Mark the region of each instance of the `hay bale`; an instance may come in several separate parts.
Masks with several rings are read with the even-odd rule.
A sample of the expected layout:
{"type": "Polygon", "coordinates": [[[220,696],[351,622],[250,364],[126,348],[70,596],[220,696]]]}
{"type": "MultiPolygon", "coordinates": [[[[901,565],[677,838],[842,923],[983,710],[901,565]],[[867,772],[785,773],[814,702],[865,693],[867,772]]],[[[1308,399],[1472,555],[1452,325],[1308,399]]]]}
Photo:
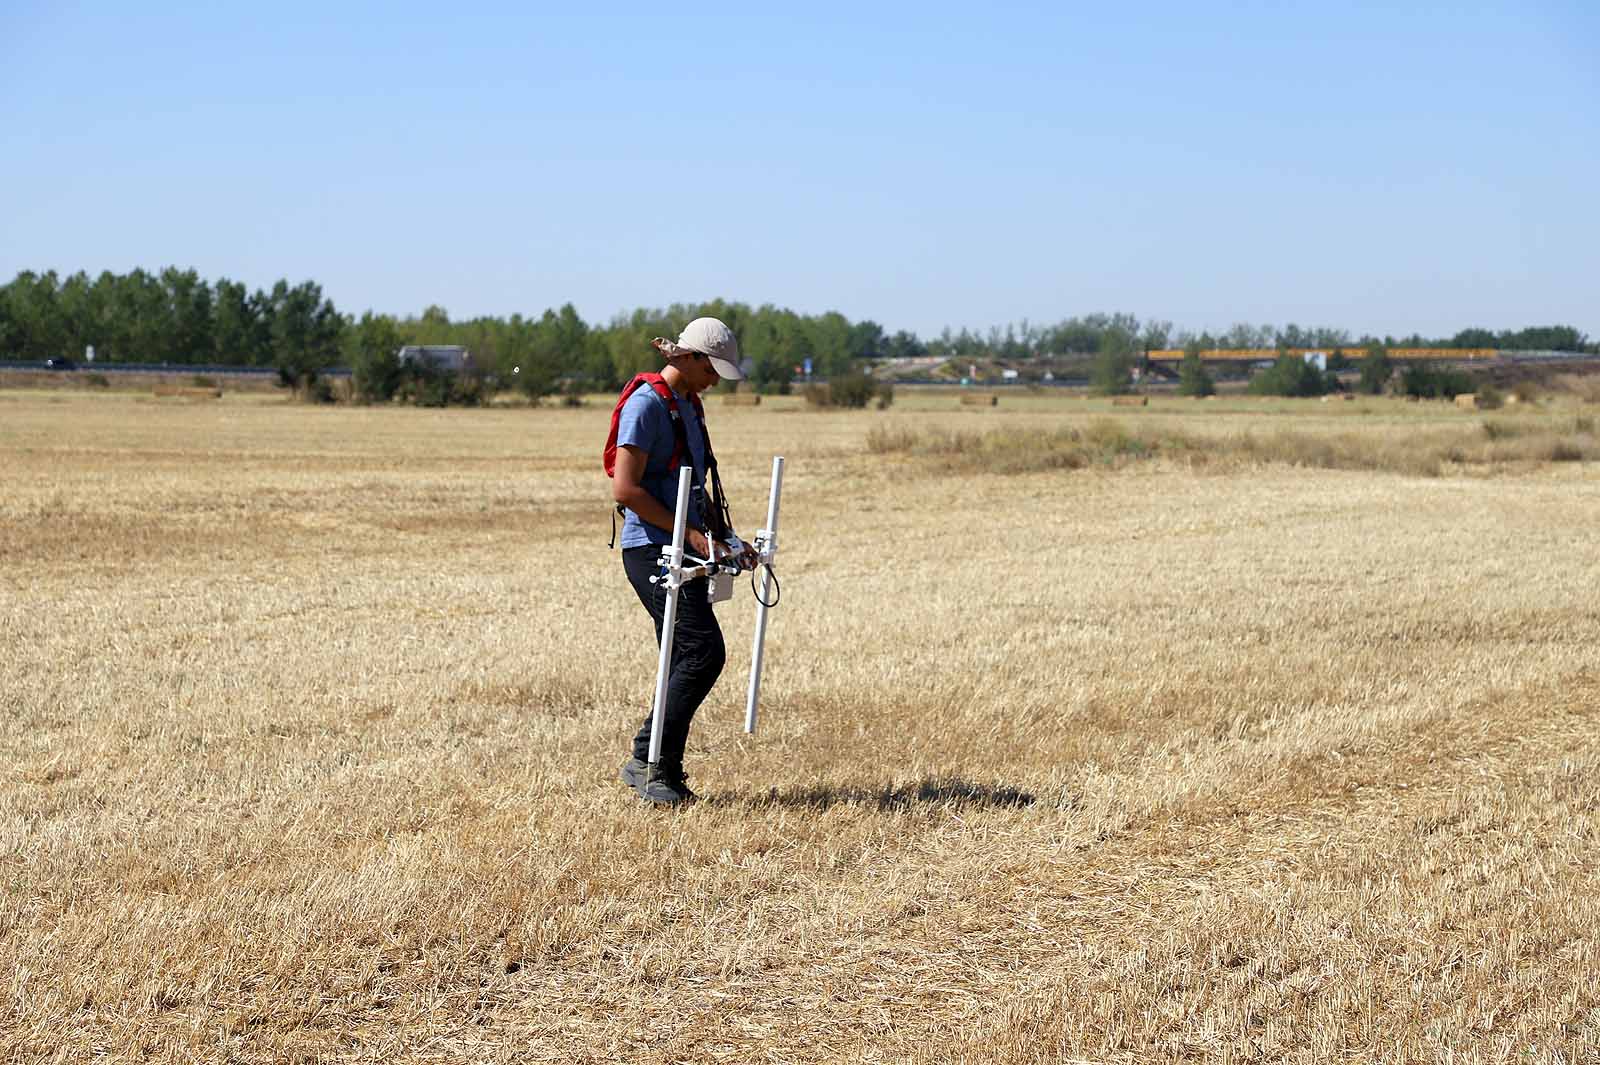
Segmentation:
{"type": "Polygon", "coordinates": [[[963,392],[959,403],[964,406],[998,406],[998,395],[991,393],[985,393],[963,392]]]}
{"type": "Polygon", "coordinates": [[[1455,396],[1455,404],[1458,409],[1475,410],[1479,408],[1478,397],[1474,392],[1470,394],[1459,394],[1455,396]]]}
{"type": "Polygon", "coordinates": [[[1148,405],[1148,396],[1144,395],[1117,395],[1112,397],[1112,402],[1114,406],[1134,406],[1143,407],[1148,405]]]}
{"type": "Polygon", "coordinates": [[[723,404],[729,406],[758,406],[762,400],[759,393],[732,393],[723,397],[723,404]]]}

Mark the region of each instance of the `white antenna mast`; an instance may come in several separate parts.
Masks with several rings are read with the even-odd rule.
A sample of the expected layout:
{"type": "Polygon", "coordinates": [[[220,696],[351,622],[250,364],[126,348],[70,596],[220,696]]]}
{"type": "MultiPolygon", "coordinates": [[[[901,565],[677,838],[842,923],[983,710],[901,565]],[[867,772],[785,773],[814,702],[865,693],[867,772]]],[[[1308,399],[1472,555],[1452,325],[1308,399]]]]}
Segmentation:
{"type": "MultiPolygon", "coordinates": [[[[731,596],[731,588],[724,589],[721,583],[741,570],[742,543],[729,539],[733,553],[719,563],[715,558],[716,544],[710,544],[713,558],[697,561],[697,565],[685,566],[688,503],[692,490],[692,468],[687,465],[680,468],[672,541],[659,560],[664,572],[650,581],[665,587],[667,594],[662,623],[648,758],[652,773],[659,766],[664,722],[665,705],[679,598],[683,584],[700,577],[714,578],[707,590],[712,603],[731,596]]],[[[768,612],[776,603],[777,580],[771,566],[777,554],[777,529],[784,460],[782,456],[774,456],[766,524],[754,540],[754,568],[762,569],[753,647],[751,673],[746,705],[745,732],[755,733],[768,612]]]]}
{"type": "Polygon", "coordinates": [[[746,734],[754,734],[757,721],[757,712],[768,610],[774,603],[771,597],[774,580],[771,564],[777,553],[777,532],[784,461],[783,456],[775,456],[773,460],[771,486],[765,527],[758,532],[754,544],[757,554],[757,565],[762,568],[752,655],[752,661],[746,708],[745,729],[746,734]]]}
{"type": "Polygon", "coordinates": [[[669,676],[679,593],[684,580],[684,546],[688,502],[691,490],[692,466],[684,464],[680,469],[672,542],[662,561],[666,569],[665,576],[655,580],[665,580],[667,597],[663,616],[648,761],[653,772],[659,763],[664,723],[664,706],[669,676]]]}

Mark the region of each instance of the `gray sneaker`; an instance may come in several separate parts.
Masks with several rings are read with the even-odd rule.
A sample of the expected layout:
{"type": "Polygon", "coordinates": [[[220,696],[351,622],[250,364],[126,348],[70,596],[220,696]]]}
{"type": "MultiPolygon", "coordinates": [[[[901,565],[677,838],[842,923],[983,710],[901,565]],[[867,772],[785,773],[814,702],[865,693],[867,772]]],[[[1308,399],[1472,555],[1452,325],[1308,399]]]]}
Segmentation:
{"type": "Polygon", "coordinates": [[[669,806],[677,806],[694,802],[697,798],[696,794],[688,787],[686,779],[681,770],[659,770],[651,774],[639,790],[639,794],[645,801],[656,805],[669,806]]]}
{"type": "Polygon", "coordinates": [[[620,769],[618,776],[621,783],[638,792],[644,784],[648,774],[648,764],[637,758],[630,758],[620,769]]]}

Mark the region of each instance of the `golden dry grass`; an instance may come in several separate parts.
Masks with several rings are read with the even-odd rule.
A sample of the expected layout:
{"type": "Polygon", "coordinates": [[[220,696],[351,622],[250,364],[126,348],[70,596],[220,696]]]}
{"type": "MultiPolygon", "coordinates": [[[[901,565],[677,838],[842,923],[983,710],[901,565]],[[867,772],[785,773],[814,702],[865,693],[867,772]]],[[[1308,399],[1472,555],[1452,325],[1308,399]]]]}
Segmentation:
{"type": "Polygon", "coordinates": [[[1065,424],[1046,430],[1027,425],[964,431],[937,425],[930,428],[878,425],[867,431],[867,450],[880,455],[904,454],[927,458],[941,472],[1014,474],[1023,472],[1078,469],[1093,465],[1116,467],[1161,458],[1189,467],[1235,471],[1242,465],[1276,464],[1325,469],[1375,470],[1436,477],[1461,470],[1502,471],[1512,467],[1526,469],[1554,462],[1590,462],[1600,459],[1600,441],[1592,415],[1511,419],[1498,416],[1476,423],[1413,429],[1403,433],[1328,428],[1218,431],[1216,425],[1201,433],[1158,423],[1136,424],[1104,418],[1065,424]]]}
{"type": "MultiPolygon", "coordinates": [[[[702,804],[672,815],[638,808],[612,779],[652,682],[650,630],[605,543],[608,507],[597,455],[608,409],[444,411],[311,408],[243,397],[179,406],[124,395],[0,394],[0,963],[3,1060],[191,1061],[1580,1062],[1600,1060],[1600,749],[1599,470],[1589,462],[1446,468],[1441,476],[1294,467],[1271,457],[1202,466],[1161,456],[1127,465],[958,477],[921,455],[870,452],[868,432],[1089,432],[1108,404],[1043,400],[966,413],[913,396],[889,412],[806,413],[792,400],[711,412],[737,518],[755,527],[773,452],[787,455],[782,604],[772,620],[762,732],[740,732],[752,609],[747,592],[723,612],[731,666],[697,722],[689,764],[702,804]]],[[[1156,403],[1127,419],[1198,439],[1287,431],[1312,440],[1355,434],[1379,450],[1467,426],[1486,440],[1481,418],[1425,404],[1156,403]]],[[[1526,437],[1573,415],[1528,412],[1526,437]]]]}

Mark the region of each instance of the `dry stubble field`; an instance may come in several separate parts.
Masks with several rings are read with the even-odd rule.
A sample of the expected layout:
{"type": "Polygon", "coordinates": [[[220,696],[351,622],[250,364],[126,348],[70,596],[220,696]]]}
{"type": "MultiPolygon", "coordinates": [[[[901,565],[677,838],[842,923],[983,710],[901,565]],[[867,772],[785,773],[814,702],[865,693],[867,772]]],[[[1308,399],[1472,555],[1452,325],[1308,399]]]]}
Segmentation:
{"type": "MultiPolygon", "coordinates": [[[[1452,467],[1441,476],[1170,459],[1000,476],[949,476],[950,459],[867,448],[873,426],[1040,434],[1110,416],[1094,403],[1048,400],[959,413],[949,397],[910,397],[884,414],[711,407],[737,520],[758,524],[771,454],[788,456],[781,604],[772,621],[762,732],[740,730],[753,609],[747,588],[723,612],[731,665],[696,725],[688,764],[702,803],[675,814],[640,809],[612,779],[652,684],[651,632],[606,544],[608,504],[597,456],[609,408],[448,412],[308,408],[252,397],[170,406],[131,395],[0,394],[0,1027],[3,1060],[880,1062],[1597,1061],[1600,1041],[1600,606],[1600,469],[1589,461],[1452,467]]],[[[1480,433],[1484,416],[1373,401],[1355,405],[1158,404],[1117,418],[1217,438],[1261,429],[1406,447],[1415,436],[1480,433]]]]}

